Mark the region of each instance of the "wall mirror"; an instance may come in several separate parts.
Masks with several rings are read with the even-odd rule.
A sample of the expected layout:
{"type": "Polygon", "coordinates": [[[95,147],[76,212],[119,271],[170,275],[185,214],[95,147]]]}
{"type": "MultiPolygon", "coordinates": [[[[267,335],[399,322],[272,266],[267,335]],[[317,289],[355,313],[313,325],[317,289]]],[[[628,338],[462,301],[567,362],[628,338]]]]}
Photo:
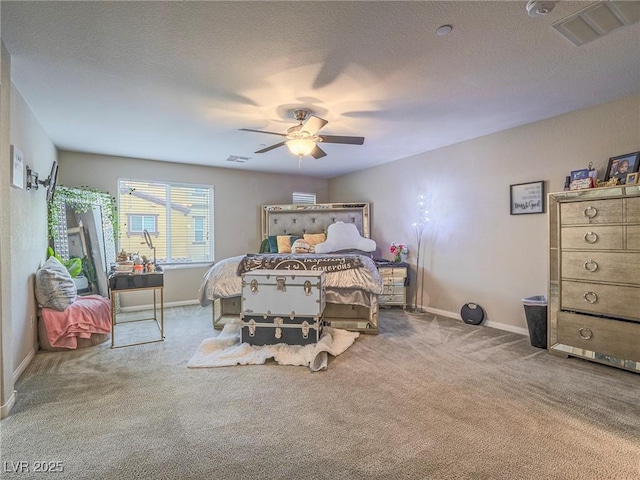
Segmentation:
{"type": "Polygon", "coordinates": [[[58,186],[49,205],[49,233],[51,245],[56,254],[64,261],[74,258],[82,258],[82,274],[75,279],[79,294],[96,293],[108,298],[108,276],[111,264],[116,261],[115,239],[117,234],[117,218],[114,201],[107,193],[87,188],[74,188],[58,186]]]}

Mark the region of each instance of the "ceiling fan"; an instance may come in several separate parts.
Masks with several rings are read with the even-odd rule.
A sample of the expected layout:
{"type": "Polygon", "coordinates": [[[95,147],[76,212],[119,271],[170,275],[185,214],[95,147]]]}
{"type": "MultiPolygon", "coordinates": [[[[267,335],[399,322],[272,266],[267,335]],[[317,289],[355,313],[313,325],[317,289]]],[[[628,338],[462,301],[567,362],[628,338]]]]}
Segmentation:
{"type": "Polygon", "coordinates": [[[254,153],[264,153],[287,144],[290,151],[300,158],[309,154],[317,160],[327,155],[318,145],[318,143],[329,143],[359,145],[364,144],[364,137],[347,136],[325,135],[316,133],[325,126],[328,122],[327,120],[311,115],[309,110],[301,109],[296,109],[292,112],[299,124],[289,128],[286,133],[280,133],[250,129],[243,128],[239,130],[245,131],[277,135],[284,137],[288,139],[278,143],[264,148],[254,153]]]}

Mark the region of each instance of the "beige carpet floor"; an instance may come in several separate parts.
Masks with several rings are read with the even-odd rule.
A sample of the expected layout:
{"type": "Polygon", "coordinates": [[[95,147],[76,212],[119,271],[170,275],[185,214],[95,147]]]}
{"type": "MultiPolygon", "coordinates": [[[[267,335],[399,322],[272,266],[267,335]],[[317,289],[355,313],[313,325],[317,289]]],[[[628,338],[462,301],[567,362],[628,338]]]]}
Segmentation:
{"type": "Polygon", "coordinates": [[[640,375],[576,359],[561,359],[531,346],[524,336],[428,314],[414,314],[393,308],[380,311],[381,333],[376,336],[361,336],[344,354],[330,360],[328,371],[312,373],[308,368],[268,364],[192,370],[185,366],[202,340],[213,335],[210,308],[193,307],[166,309],[166,338],[164,342],[111,350],[108,343],[78,351],[38,354],[17,383],[17,402],[9,416],[0,423],[2,478],[140,479],[640,479],[640,375]],[[32,469],[36,461],[62,462],[63,473],[11,473],[6,470],[22,460],[32,469]]]}

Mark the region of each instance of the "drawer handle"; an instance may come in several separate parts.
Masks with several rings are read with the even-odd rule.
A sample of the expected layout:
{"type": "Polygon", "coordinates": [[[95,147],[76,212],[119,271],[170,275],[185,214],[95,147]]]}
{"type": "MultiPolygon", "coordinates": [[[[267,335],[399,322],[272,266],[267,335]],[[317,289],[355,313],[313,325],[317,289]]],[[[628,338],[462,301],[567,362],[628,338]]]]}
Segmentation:
{"type": "Polygon", "coordinates": [[[585,233],[584,238],[585,242],[592,244],[596,243],[598,240],[598,235],[594,232],[590,232],[592,231],[585,233]]]}
{"type": "Polygon", "coordinates": [[[587,291],[589,292],[584,293],[583,297],[585,301],[591,304],[595,304],[598,300],[598,297],[596,293],[592,291],[587,291]]]}
{"type": "Polygon", "coordinates": [[[596,208],[592,206],[588,206],[584,211],[584,215],[590,219],[591,219],[597,216],[598,212],[596,208]]]}
{"type": "Polygon", "coordinates": [[[584,263],[584,269],[590,272],[594,272],[598,269],[598,265],[596,261],[590,260],[584,263]]]}
{"type": "Polygon", "coordinates": [[[591,339],[593,335],[592,331],[588,328],[580,328],[579,331],[580,337],[586,340],[587,340],[591,339]]]}

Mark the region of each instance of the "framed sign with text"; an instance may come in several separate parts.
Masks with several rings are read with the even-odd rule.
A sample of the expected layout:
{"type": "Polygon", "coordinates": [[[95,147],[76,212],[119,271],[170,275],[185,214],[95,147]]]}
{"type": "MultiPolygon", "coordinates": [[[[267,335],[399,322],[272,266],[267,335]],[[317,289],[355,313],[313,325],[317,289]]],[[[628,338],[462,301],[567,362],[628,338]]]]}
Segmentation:
{"type": "Polygon", "coordinates": [[[22,152],[15,146],[11,145],[10,149],[11,163],[11,186],[16,188],[23,189],[24,187],[24,160],[22,152]]]}
{"type": "Polygon", "coordinates": [[[533,182],[510,185],[510,215],[545,213],[545,203],[544,198],[545,192],[544,185],[544,181],[533,182]]]}

